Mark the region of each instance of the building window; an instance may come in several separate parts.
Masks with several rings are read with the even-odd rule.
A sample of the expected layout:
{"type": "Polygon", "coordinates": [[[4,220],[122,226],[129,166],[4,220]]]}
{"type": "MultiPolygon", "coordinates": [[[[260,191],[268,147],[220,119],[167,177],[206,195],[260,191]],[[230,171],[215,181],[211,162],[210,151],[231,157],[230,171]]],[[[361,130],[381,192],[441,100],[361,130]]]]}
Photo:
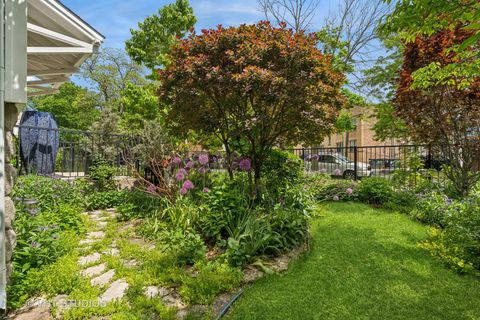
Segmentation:
{"type": "Polygon", "coordinates": [[[349,142],[350,152],[354,152],[354,147],[358,146],[357,145],[357,140],[350,140],[349,142]]]}
{"type": "Polygon", "coordinates": [[[338,153],[342,153],[343,145],[344,147],[343,142],[338,142],[337,144],[336,142],[337,151],[338,153]]]}

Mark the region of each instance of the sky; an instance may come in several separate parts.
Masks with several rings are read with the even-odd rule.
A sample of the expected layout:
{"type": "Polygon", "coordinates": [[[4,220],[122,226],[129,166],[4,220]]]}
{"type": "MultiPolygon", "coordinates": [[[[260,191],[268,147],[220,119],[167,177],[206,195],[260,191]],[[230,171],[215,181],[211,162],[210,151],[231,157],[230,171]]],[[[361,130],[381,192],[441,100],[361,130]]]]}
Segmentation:
{"type": "MultiPolygon", "coordinates": [[[[138,22],[143,21],[147,16],[157,12],[159,8],[174,1],[175,0],[62,0],[61,2],[71,9],[106,37],[104,46],[109,47],[124,48],[124,43],[130,36],[130,29],[137,27],[138,22]]],[[[257,0],[189,0],[198,21],[196,27],[199,30],[207,28],[213,28],[220,24],[225,26],[238,25],[244,23],[254,23],[265,18],[258,8],[257,0]]],[[[312,29],[318,29],[330,11],[336,8],[338,0],[322,0],[318,9],[318,13],[312,23],[312,29]]]]}

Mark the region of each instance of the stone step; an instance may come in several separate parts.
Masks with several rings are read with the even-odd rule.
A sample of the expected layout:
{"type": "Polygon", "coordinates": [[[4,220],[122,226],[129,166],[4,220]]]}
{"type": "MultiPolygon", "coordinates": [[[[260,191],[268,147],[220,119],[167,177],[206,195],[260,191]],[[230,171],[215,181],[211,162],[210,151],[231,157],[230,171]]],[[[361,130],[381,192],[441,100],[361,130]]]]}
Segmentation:
{"type": "Polygon", "coordinates": [[[115,270],[113,269],[110,270],[92,279],[91,279],[90,283],[91,281],[92,286],[96,286],[97,285],[102,287],[109,283],[114,276],[115,274],[115,270]]]}
{"type": "Polygon", "coordinates": [[[102,231],[94,231],[96,232],[91,232],[87,233],[87,238],[90,239],[99,239],[105,237],[105,233],[102,231]]]}
{"type": "Polygon", "coordinates": [[[98,264],[100,265],[93,266],[82,271],[81,270],[81,275],[85,277],[92,278],[90,277],[96,276],[100,274],[105,271],[106,267],[106,264],[102,263],[103,264],[98,264]]]}
{"type": "Polygon", "coordinates": [[[99,299],[101,303],[107,303],[114,300],[121,299],[125,294],[125,293],[129,286],[127,282],[123,279],[120,279],[110,284],[109,288],[103,293],[99,299]]]}
{"type": "Polygon", "coordinates": [[[87,256],[83,256],[79,258],[78,263],[81,265],[85,265],[99,261],[101,257],[100,253],[96,252],[93,253],[87,256]]]}

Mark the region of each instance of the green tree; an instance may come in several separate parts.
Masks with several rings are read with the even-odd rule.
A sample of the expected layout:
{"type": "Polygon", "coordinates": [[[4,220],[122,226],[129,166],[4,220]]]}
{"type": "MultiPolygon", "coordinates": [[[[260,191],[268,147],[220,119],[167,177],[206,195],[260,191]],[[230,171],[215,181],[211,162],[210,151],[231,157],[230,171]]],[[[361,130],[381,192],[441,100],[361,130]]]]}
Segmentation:
{"type": "Polygon", "coordinates": [[[81,69],[81,75],[99,94],[102,107],[109,108],[122,114],[124,110],[121,97],[128,84],[143,85],[147,83],[143,74],[143,68],[139,65],[131,61],[125,51],[119,49],[109,48],[105,48],[98,54],[96,54],[86,60],[81,69]]]}
{"type": "MultiPolygon", "coordinates": [[[[456,59],[454,63],[449,63],[440,65],[434,61],[414,72],[412,86],[419,88],[426,88],[430,86],[445,85],[450,85],[453,77],[462,80],[455,83],[460,89],[469,87],[480,73],[480,2],[476,0],[438,0],[434,1],[420,0],[400,0],[395,2],[395,10],[384,18],[381,29],[384,35],[398,34],[406,44],[415,42],[418,37],[429,36],[448,30],[452,31],[463,30],[469,35],[459,43],[451,43],[446,49],[455,54],[456,59]]],[[[393,0],[383,0],[389,4],[393,0]]]]}
{"type": "Polygon", "coordinates": [[[228,154],[232,152],[234,145],[238,145],[242,153],[251,157],[256,183],[260,180],[262,164],[273,146],[301,143],[320,143],[326,135],[332,132],[337,114],[344,104],[341,88],[344,81],[343,75],[332,70],[330,58],[322,54],[317,47],[318,42],[316,36],[296,33],[283,27],[274,29],[268,22],[261,22],[255,25],[204,30],[199,36],[194,34],[174,46],[171,52],[171,63],[159,73],[162,85],[160,90],[161,98],[171,105],[168,116],[169,121],[184,133],[191,129],[195,131],[215,134],[224,145],[228,154]],[[241,144],[236,141],[246,142],[241,144]]]}
{"type": "Polygon", "coordinates": [[[121,102],[123,106],[123,113],[119,121],[119,125],[122,131],[129,132],[140,132],[143,128],[146,120],[155,120],[159,115],[159,103],[157,93],[156,95],[157,86],[153,84],[149,84],[141,86],[129,83],[122,92],[121,102]]]}
{"type": "Polygon", "coordinates": [[[126,41],[126,49],[132,60],[139,64],[143,64],[155,74],[155,69],[168,64],[168,54],[172,45],[176,43],[179,38],[183,38],[187,32],[194,27],[196,20],[192,9],[187,0],[176,0],[176,2],[159,9],[158,14],[154,14],[138,24],[138,30],[131,29],[132,38],[126,41]]]}
{"type": "Polygon", "coordinates": [[[52,113],[55,117],[59,126],[63,128],[84,130],[88,129],[93,122],[99,118],[100,114],[98,96],[95,94],[71,82],[68,82],[61,85],[58,93],[42,96],[34,97],[30,99],[31,106],[38,110],[52,113]]]}
{"type": "Polygon", "coordinates": [[[394,102],[396,114],[404,120],[413,139],[418,142],[433,144],[449,162],[449,166],[444,170],[447,177],[451,180],[456,191],[462,196],[467,195],[471,189],[480,179],[480,173],[477,169],[480,158],[480,73],[467,80],[471,84],[465,87],[461,85],[467,76],[458,76],[462,72],[449,74],[444,83],[436,83],[434,75],[425,72],[432,64],[438,66],[438,70],[450,65],[454,65],[463,60],[463,55],[452,52],[449,48],[461,43],[471,36],[471,32],[463,29],[452,30],[447,29],[430,36],[417,37],[414,43],[409,43],[406,47],[399,85],[394,102]],[[414,83],[420,69],[425,78],[425,82],[414,83]]]}

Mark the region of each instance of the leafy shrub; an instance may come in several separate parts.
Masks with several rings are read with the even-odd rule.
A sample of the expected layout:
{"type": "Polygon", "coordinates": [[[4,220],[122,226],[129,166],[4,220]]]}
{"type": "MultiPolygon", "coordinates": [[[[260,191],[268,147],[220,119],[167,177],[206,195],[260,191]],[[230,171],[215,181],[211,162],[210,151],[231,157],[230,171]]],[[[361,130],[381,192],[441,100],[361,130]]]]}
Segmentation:
{"type": "MultiPolygon", "coordinates": [[[[463,200],[459,201],[447,199],[447,203],[444,207],[444,214],[441,219],[443,222],[444,228],[431,229],[429,240],[422,243],[422,247],[429,249],[433,255],[438,256],[454,269],[461,272],[468,272],[474,270],[480,271],[480,196],[474,193],[469,197],[463,200]]],[[[438,201],[443,201],[445,203],[444,199],[438,201]]]]}
{"type": "Polygon", "coordinates": [[[451,211],[453,203],[453,200],[448,198],[443,194],[439,192],[434,191],[423,195],[421,194],[418,195],[417,202],[414,209],[410,213],[413,217],[425,223],[442,227],[445,226],[446,220],[451,211]]]}
{"type": "Polygon", "coordinates": [[[417,203],[418,197],[414,193],[409,190],[404,190],[400,189],[393,191],[389,198],[383,205],[383,207],[390,210],[401,212],[407,214],[411,212],[417,203]]]}
{"type": "Polygon", "coordinates": [[[354,200],[357,192],[357,183],[353,181],[345,180],[335,180],[330,178],[326,178],[322,175],[318,175],[316,179],[312,183],[309,188],[313,194],[316,199],[320,201],[339,201],[343,200],[345,201],[354,200]]]}
{"type": "Polygon", "coordinates": [[[100,161],[90,168],[89,177],[93,182],[96,190],[102,192],[107,191],[111,191],[116,189],[116,185],[114,179],[116,172],[116,168],[109,165],[106,162],[100,161]]]}
{"type": "Polygon", "coordinates": [[[207,304],[212,302],[213,300],[219,293],[231,290],[238,286],[242,279],[243,275],[240,269],[231,267],[230,265],[216,261],[212,263],[200,263],[195,265],[195,267],[198,271],[198,275],[194,277],[186,276],[182,278],[182,284],[180,287],[180,293],[186,302],[192,304],[207,304]]]}
{"type": "Polygon", "coordinates": [[[363,179],[358,184],[356,191],[356,197],[362,202],[375,205],[381,205],[387,203],[390,199],[392,197],[393,191],[391,183],[387,179],[380,177],[371,177],[363,179]]]}
{"type": "Polygon", "coordinates": [[[216,185],[207,193],[203,194],[203,202],[205,209],[199,217],[198,223],[198,227],[207,240],[216,241],[220,241],[228,237],[227,227],[229,223],[228,219],[237,215],[241,215],[251,208],[252,202],[248,195],[246,183],[240,177],[236,177],[232,182],[225,179],[216,181],[216,185]]]}
{"type": "Polygon", "coordinates": [[[290,152],[282,151],[278,149],[272,149],[268,155],[262,167],[262,173],[266,180],[265,185],[269,187],[268,190],[272,190],[270,187],[281,189],[289,185],[298,183],[303,174],[303,161],[297,156],[290,152]]]}
{"type": "Polygon", "coordinates": [[[265,216],[260,216],[255,210],[249,210],[242,214],[238,214],[229,218],[229,224],[227,228],[229,235],[227,243],[227,256],[231,264],[235,266],[242,266],[253,261],[254,257],[260,255],[267,253],[280,253],[280,244],[265,216]]]}
{"type": "Polygon", "coordinates": [[[327,173],[315,172],[308,172],[310,173],[304,175],[303,180],[303,184],[311,194],[316,196],[318,190],[325,186],[325,184],[331,183],[333,181],[330,175],[326,174],[327,173]]]}
{"type": "Polygon", "coordinates": [[[112,208],[121,205],[125,200],[125,191],[105,191],[103,192],[95,192],[87,195],[86,200],[86,208],[89,210],[112,208]]]}
{"type": "Polygon", "coordinates": [[[191,264],[204,259],[206,248],[203,240],[199,234],[190,229],[185,229],[175,228],[173,229],[165,230],[158,235],[160,242],[161,249],[172,254],[176,257],[178,264],[191,264]]]}

